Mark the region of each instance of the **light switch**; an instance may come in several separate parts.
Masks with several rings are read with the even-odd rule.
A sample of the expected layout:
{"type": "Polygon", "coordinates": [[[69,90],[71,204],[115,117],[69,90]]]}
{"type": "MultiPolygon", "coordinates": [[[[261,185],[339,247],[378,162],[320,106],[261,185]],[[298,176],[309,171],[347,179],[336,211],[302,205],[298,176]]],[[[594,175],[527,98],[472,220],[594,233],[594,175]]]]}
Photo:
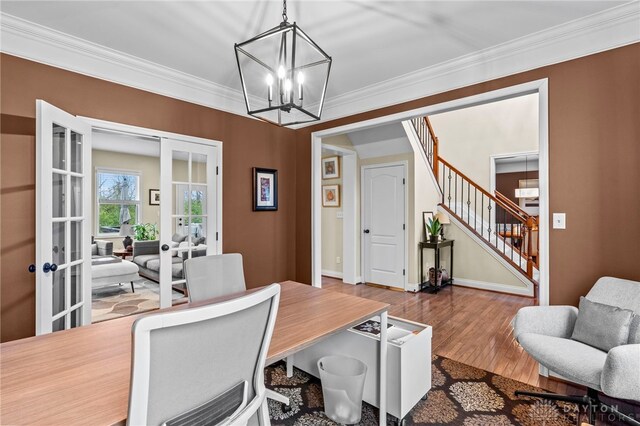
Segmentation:
{"type": "Polygon", "coordinates": [[[566,214],[564,213],[553,213],[553,229],[566,229],[566,214]]]}
{"type": "Polygon", "coordinates": [[[336,212],[336,218],[341,219],[343,219],[343,211],[340,211],[336,212]]]}

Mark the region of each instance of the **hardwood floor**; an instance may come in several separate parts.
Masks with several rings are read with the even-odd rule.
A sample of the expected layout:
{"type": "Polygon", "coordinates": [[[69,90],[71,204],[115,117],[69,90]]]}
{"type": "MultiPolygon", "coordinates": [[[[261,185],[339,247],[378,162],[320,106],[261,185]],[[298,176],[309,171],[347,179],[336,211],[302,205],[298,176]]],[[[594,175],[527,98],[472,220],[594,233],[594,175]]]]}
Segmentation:
{"type": "Polygon", "coordinates": [[[584,388],[576,387],[560,381],[548,379],[538,375],[538,364],[518,344],[513,337],[510,322],[520,307],[533,305],[533,299],[517,296],[455,286],[448,286],[436,294],[399,292],[365,285],[348,285],[337,279],[327,277],[323,277],[323,288],[392,304],[388,314],[431,325],[433,329],[432,348],[433,353],[479,368],[558,393],[584,393],[584,388]]]}

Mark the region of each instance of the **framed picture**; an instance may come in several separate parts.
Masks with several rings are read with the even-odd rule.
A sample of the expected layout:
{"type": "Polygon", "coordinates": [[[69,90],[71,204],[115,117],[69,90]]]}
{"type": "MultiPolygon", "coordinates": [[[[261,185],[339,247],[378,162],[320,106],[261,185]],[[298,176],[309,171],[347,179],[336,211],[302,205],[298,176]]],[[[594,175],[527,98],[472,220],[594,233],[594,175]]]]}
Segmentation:
{"type": "Polygon", "coordinates": [[[323,207],[340,207],[340,185],[336,184],[332,185],[322,185],[322,203],[323,207]]]}
{"type": "Polygon", "coordinates": [[[149,204],[152,205],[160,205],[160,190],[158,189],[149,189],[149,204]]]}
{"type": "Polygon", "coordinates": [[[277,170],[273,169],[259,168],[253,168],[253,211],[274,211],[278,209],[278,181],[277,170]]]}
{"type": "Polygon", "coordinates": [[[332,157],[322,158],[322,178],[327,179],[340,178],[339,167],[339,156],[334,156],[332,157]]]}
{"type": "Polygon", "coordinates": [[[434,218],[434,213],[430,211],[425,211],[427,212],[423,212],[423,227],[424,231],[425,241],[429,241],[430,234],[428,230],[427,231],[427,226],[429,222],[429,220],[433,220],[434,218]]]}

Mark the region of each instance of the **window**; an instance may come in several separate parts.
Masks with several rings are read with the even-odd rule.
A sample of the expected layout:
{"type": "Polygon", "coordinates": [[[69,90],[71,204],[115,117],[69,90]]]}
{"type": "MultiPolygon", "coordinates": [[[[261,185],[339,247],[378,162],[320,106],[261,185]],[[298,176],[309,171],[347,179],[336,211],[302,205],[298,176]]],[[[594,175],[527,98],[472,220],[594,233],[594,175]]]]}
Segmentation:
{"type": "Polygon", "coordinates": [[[97,227],[97,234],[101,236],[117,236],[119,233],[120,225],[124,223],[134,224],[139,222],[140,214],[140,174],[136,172],[112,170],[104,170],[98,169],[96,175],[97,227]]]}

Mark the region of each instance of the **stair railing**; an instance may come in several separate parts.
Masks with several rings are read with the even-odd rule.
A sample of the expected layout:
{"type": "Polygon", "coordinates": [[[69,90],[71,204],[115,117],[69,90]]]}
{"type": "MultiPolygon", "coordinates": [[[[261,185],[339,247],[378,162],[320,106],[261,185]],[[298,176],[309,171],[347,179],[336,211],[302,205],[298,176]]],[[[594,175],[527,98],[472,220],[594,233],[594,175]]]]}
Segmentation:
{"type": "Polygon", "coordinates": [[[440,173],[437,178],[443,194],[441,206],[460,221],[472,232],[482,239],[486,240],[491,248],[515,268],[521,271],[538,287],[533,277],[535,264],[531,254],[532,241],[531,237],[533,224],[529,219],[523,217],[522,212],[491,194],[444,159],[438,158],[440,173]],[[524,265],[522,259],[526,261],[524,265]]]}
{"type": "Polygon", "coordinates": [[[411,121],[416,132],[423,150],[426,155],[429,164],[435,176],[438,176],[438,170],[439,164],[438,160],[439,156],[438,153],[439,143],[429,119],[425,116],[412,119],[411,121]]]}

